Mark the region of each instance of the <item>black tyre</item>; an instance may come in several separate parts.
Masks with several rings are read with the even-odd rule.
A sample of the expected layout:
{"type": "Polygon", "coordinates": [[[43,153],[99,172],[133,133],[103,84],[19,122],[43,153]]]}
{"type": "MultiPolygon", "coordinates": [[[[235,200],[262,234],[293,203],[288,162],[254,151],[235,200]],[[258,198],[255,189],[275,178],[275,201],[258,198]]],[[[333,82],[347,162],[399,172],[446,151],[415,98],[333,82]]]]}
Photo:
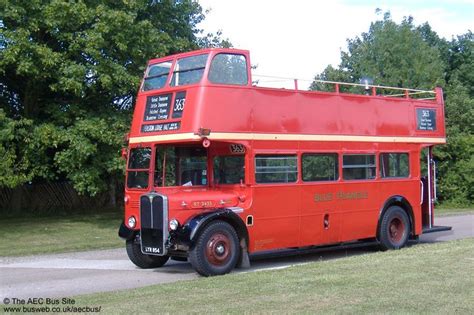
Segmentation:
{"type": "Polygon", "coordinates": [[[155,268],[163,266],[168,260],[170,256],[164,256],[146,255],[141,252],[141,248],[140,241],[138,237],[132,240],[128,240],[126,243],[126,249],[129,259],[137,266],[144,269],[155,268]]]}
{"type": "Polygon", "coordinates": [[[210,276],[226,274],[232,271],[236,265],[239,255],[240,248],[237,234],[231,225],[222,221],[215,221],[206,225],[198,237],[194,247],[190,250],[188,259],[195,270],[200,274],[204,276],[210,276]]]}
{"type": "Polygon", "coordinates": [[[380,226],[379,232],[379,236],[380,244],[383,250],[392,249],[397,249],[401,248],[405,246],[408,240],[411,228],[409,219],[407,214],[401,207],[397,206],[390,206],[384,214],[380,226]]]}

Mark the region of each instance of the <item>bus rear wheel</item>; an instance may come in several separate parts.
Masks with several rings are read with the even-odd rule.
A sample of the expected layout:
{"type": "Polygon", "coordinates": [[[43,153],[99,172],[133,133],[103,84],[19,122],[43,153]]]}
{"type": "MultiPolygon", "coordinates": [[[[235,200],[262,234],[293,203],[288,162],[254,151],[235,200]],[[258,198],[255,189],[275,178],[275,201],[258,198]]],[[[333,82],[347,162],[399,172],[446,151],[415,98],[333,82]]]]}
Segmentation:
{"type": "Polygon", "coordinates": [[[401,207],[397,206],[392,206],[388,208],[383,217],[380,226],[379,234],[380,244],[383,250],[392,249],[397,249],[401,248],[405,246],[408,240],[410,231],[410,222],[407,214],[401,207]]]}
{"type": "Polygon", "coordinates": [[[162,267],[168,260],[170,256],[164,256],[146,255],[141,252],[140,240],[138,236],[134,239],[126,241],[126,248],[127,254],[130,260],[137,266],[144,269],[157,268],[162,267]]]}
{"type": "Polygon", "coordinates": [[[231,225],[222,221],[214,221],[207,225],[203,230],[198,237],[194,247],[189,251],[189,260],[194,269],[201,275],[206,276],[222,275],[231,272],[236,265],[239,255],[239,243],[237,234],[231,225]]]}

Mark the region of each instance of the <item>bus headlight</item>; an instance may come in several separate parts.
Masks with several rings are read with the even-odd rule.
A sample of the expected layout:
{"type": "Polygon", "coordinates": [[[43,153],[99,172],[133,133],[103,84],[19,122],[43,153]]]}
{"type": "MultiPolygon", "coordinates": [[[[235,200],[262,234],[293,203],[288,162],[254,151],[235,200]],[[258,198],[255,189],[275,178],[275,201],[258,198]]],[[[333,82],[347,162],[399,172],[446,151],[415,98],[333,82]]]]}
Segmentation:
{"type": "Polygon", "coordinates": [[[127,223],[130,228],[134,228],[136,224],[136,220],[134,216],[130,216],[128,219],[127,223]]]}
{"type": "Polygon", "coordinates": [[[175,219],[171,219],[173,220],[170,220],[169,225],[170,230],[173,230],[174,231],[178,229],[179,225],[179,221],[175,219]]]}

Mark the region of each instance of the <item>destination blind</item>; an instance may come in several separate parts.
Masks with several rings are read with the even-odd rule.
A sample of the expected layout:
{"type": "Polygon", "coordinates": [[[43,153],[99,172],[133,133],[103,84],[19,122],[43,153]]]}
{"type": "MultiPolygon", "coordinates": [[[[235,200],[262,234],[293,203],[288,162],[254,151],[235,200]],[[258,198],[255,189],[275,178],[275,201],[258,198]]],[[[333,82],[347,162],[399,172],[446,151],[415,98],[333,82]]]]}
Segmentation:
{"type": "Polygon", "coordinates": [[[435,131],[436,129],[436,110],[434,109],[417,108],[416,110],[417,122],[417,130],[426,131],[435,131]]]}
{"type": "Polygon", "coordinates": [[[148,96],[147,98],[144,119],[145,122],[159,120],[164,120],[168,119],[171,104],[172,94],[168,94],[148,96]]]}

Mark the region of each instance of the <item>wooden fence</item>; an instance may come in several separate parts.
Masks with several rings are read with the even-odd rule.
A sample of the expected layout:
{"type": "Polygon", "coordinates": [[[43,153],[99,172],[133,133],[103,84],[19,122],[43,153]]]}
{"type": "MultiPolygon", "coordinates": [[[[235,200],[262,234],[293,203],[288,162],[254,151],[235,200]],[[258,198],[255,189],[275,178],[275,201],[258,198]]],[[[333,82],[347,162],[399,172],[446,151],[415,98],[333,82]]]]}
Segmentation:
{"type": "Polygon", "coordinates": [[[89,210],[94,211],[121,206],[123,199],[123,184],[117,185],[115,198],[108,192],[104,192],[92,197],[78,194],[70,183],[65,182],[57,183],[53,183],[28,184],[11,189],[9,188],[0,188],[0,211],[3,215],[16,214],[24,212],[33,213],[51,213],[69,211],[80,211],[89,210]]]}

